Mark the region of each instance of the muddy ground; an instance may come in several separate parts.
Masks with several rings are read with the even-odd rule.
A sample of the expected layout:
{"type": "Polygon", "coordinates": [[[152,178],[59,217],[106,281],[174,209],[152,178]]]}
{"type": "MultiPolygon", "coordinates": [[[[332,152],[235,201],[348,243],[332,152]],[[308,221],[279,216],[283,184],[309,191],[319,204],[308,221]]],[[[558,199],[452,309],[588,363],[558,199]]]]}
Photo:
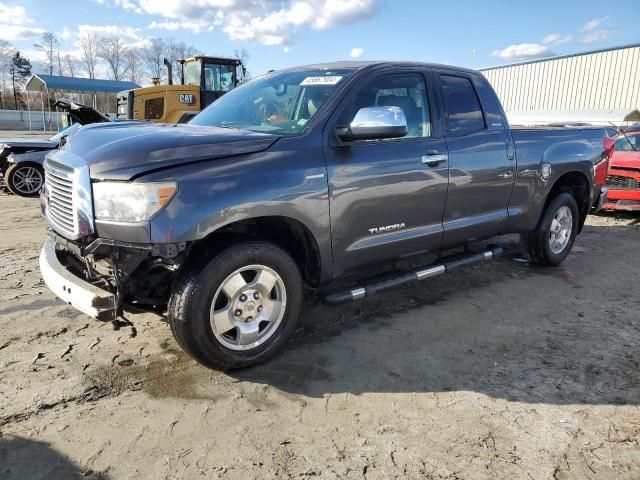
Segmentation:
{"type": "Polygon", "coordinates": [[[343,307],[327,307],[308,298],[299,327],[283,353],[266,365],[235,373],[212,372],[194,363],[177,348],[167,325],[151,314],[131,316],[136,330],[98,323],[55,299],[40,280],[37,261],[46,228],[38,213],[37,200],[0,194],[0,479],[65,479],[78,477],[98,479],[292,478],[561,479],[640,479],[640,224],[638,216],[592,217],[567,262],[557,269],[534,268],[522,262],[513,236],[497,240],[508,249],[504,258],[343,307]]]}

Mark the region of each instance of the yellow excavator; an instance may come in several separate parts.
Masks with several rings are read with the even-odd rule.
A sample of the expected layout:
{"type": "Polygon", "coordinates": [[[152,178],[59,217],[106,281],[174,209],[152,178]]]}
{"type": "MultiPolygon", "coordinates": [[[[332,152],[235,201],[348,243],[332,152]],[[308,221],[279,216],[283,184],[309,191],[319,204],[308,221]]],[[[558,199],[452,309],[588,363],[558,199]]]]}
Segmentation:
{"type": "Polygon", "coordinates": [[[119,92],[117,98],[117,118],[121,120],[129,119],[168,123],[185,123],[207,106],[244,81],[246,74],[246,68],[240,59],[220,57],[195,56],[178,61],[181,66],[180,85],[174,85],[172,79],[172,64],[165,58],[164,63],[167,67],[168,85],[160,85],[159,78],[152,78],[152,86],[119,92]]]}

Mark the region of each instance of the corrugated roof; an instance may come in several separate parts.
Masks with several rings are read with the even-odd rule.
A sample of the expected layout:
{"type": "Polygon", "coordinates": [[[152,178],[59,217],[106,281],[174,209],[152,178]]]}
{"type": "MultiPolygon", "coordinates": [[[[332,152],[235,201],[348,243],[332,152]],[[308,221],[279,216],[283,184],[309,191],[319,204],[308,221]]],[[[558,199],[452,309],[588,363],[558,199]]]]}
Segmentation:
{"type": "Polygon", "coordinates": [[[532,60],[516,62],[514,63],[497,65],[477,69],[482,72],[516,66],[532,64],[568,58],[577,57],[593,54],[639,47],[640,43],[636,43],[619,46],[605,48],[562,55],[541,58],[532,60]]]}
{"type": "Polygon", "coordinates": [[[44,88],[73,91],[90,92],[100,92],[117,93],[124,90],[138,88],[141,86],[133,82],[109,80],[103,79],[94,79],[38,74],[33,74],[26,83],[25,90],[32,91],[39,91],[44,88]]]}

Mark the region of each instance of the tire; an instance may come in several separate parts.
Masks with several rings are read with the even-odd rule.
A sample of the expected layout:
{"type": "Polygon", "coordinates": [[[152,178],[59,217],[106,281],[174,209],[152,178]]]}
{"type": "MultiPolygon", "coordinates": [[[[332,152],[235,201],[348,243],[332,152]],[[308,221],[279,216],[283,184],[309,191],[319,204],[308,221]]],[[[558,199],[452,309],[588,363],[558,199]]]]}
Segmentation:
{"type": "Polygon", "coordinates": [[[16,195],[27,197],[37,196],[44,183],[44,171],[41,165],[31,162],[22,162],[16,164],[14,163],[10,164],[5,173],[5,182],[10,192],[16,195]]]}
{"type": "Polygon", "coordinates": [[[565,192],[557,195],[549,202],[537,227],[534,231],[522,235],[521,239],[525,252],[532,263],[544,266],[556,266],[563,262],[570,252],[576,237],[579,226],[579,215],[578,208],[575,198],[570,194],[565,192]],[[566,215],[570,215],[570,227],[566,215]]]}
{"type": "Polygon", "coordinates": [[[190,268],[178,279],[172,290],[168,310],[169,323],[174,337],[179,345],[198,362],[210,368],[221,369],[232,369],[248,367],[265,361],[277,353],[294,329],[301,309],[303,290],[302,279],[298,268],[289,254],[277,246],[270,243],[257,241],[237,244],[220,252],[201,268],[190,268]],[[272,290],[268,287],[274,279],[272,290]]]}

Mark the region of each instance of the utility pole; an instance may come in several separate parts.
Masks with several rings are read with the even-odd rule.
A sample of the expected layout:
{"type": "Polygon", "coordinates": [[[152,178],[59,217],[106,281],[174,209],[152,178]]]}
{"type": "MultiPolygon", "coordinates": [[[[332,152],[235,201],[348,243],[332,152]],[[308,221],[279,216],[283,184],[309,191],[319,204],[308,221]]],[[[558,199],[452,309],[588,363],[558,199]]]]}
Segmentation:
{"type": "Polygon", "coordinates": [[[17,97],[15,85],[15,67],[13,64],[10,68],[11,78],[12,78],[13,92],[14,97],[15,107],[16,110],[20,110],[19,105],[17,99],[17,97]]]}
{"type": "Polygon", "coordinates": [[[476,50],[475,47],[472,51],[473,57],[473,67],[475,70],[476,64],[476,50]]]}

